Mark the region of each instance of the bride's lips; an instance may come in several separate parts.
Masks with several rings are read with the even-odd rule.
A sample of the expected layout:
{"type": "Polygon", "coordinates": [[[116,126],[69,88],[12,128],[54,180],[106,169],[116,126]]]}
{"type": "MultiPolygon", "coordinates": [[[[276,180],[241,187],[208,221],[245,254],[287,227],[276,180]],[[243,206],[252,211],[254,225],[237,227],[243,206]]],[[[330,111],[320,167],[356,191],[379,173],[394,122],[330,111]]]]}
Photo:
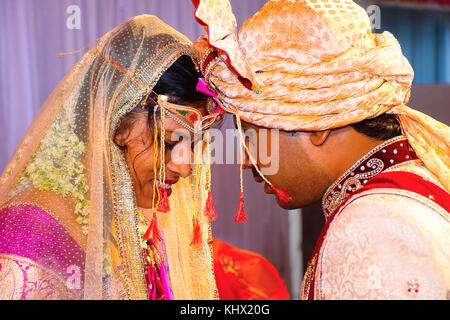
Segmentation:
{"type": "MultiPolygon", "coordinates": [[[[166,182],[165,180],[166,184],[171,186],[172,185],[178,182],[176,181],[178,180],[166,180],[166,182]]],[[[167,193],[168,198],[172,193],[172,188],[168,188],[166,191],[167,193]]]]}
{"type": "MultiPolygon", "coordinates": [[[[157,182],[157,184],[160,190],[164,189],[166,192],[167,197],[169,197],[172,193],[172,185],[178,182],[178,180],[169,179],[164,181],[166,183],[163,185],[162,186],[158,179],[157,182]]],[[[153,183],[154,181],[155,180],[150,181],[153,183]]]]}

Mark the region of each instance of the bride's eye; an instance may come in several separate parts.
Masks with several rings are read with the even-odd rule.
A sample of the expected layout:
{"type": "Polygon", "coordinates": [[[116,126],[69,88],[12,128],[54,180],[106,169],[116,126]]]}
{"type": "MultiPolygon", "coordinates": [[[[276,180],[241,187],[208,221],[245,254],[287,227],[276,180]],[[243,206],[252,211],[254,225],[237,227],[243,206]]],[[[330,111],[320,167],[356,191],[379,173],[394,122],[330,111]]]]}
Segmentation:
{"type": "Polygon", "coordinates": [[[171,150],[175,147],[176,143],[174,144],[172,144],[166,141],[164,141],[165,149],[171,150]]]}

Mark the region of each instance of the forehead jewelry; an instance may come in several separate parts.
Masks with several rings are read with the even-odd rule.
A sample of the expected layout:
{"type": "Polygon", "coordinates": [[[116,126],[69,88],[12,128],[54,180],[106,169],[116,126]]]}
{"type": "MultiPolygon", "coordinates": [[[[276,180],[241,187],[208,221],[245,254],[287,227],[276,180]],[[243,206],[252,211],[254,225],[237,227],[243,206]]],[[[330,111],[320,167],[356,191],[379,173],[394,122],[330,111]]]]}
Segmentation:
{"type": "Polygon", "coordinates": [[[179,117],[166,107],[165,108],[165,103],[168,103],[168,97],[165,95],[159,95],[158,98],[158,107],[162,108],[161,109],[161,112],[163,112],[171,118],[180,125],[192,132],[195,132],[195,128],[185,122],[179,117]]]}

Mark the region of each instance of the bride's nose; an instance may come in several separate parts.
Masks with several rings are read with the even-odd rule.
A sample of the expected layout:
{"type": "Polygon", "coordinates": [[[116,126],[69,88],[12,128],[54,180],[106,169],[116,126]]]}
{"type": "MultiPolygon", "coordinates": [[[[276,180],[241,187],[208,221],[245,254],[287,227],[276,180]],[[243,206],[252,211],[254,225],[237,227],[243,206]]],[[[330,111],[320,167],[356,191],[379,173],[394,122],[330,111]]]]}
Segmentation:
{"type": "Polygon", "coordinates": [[[191,167],[190,163],[177,163],[173,161],[169,161],[166,166],[166,168],[178,176],[185,178],[191,175],[191,167]]]}

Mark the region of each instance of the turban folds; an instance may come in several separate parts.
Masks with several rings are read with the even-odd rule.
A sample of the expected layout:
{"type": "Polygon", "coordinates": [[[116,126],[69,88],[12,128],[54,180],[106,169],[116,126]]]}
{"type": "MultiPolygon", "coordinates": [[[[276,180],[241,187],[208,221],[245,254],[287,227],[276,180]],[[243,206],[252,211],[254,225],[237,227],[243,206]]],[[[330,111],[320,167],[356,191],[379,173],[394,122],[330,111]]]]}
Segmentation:
{"type": "Polygon", "coordinates": [[[260,126],[288,131],[317,131],[342,127],[387,113],[396,115],[406,136],[418,155],[429,169],[435,173],[446,189],[450,191],[450,142],[448,126],[406,106],[409,99],[414,73],[412,67],[402,53],[399,43],[391,33],[372,34],[369,18],[365,10],[350,0],[271,0],[251,18],[245,22],[238,35],[236,21],[228,0],[194,0],[196,18],[207,30],[208,36],[198,40],[195,45],[203,62],[208,65],[203,66],[208,85],[218,96],[227,111],[237,115],[244,121],[260,126]],[[218,58],[210,61],[211,47],[215,49],[218,58]]]}

